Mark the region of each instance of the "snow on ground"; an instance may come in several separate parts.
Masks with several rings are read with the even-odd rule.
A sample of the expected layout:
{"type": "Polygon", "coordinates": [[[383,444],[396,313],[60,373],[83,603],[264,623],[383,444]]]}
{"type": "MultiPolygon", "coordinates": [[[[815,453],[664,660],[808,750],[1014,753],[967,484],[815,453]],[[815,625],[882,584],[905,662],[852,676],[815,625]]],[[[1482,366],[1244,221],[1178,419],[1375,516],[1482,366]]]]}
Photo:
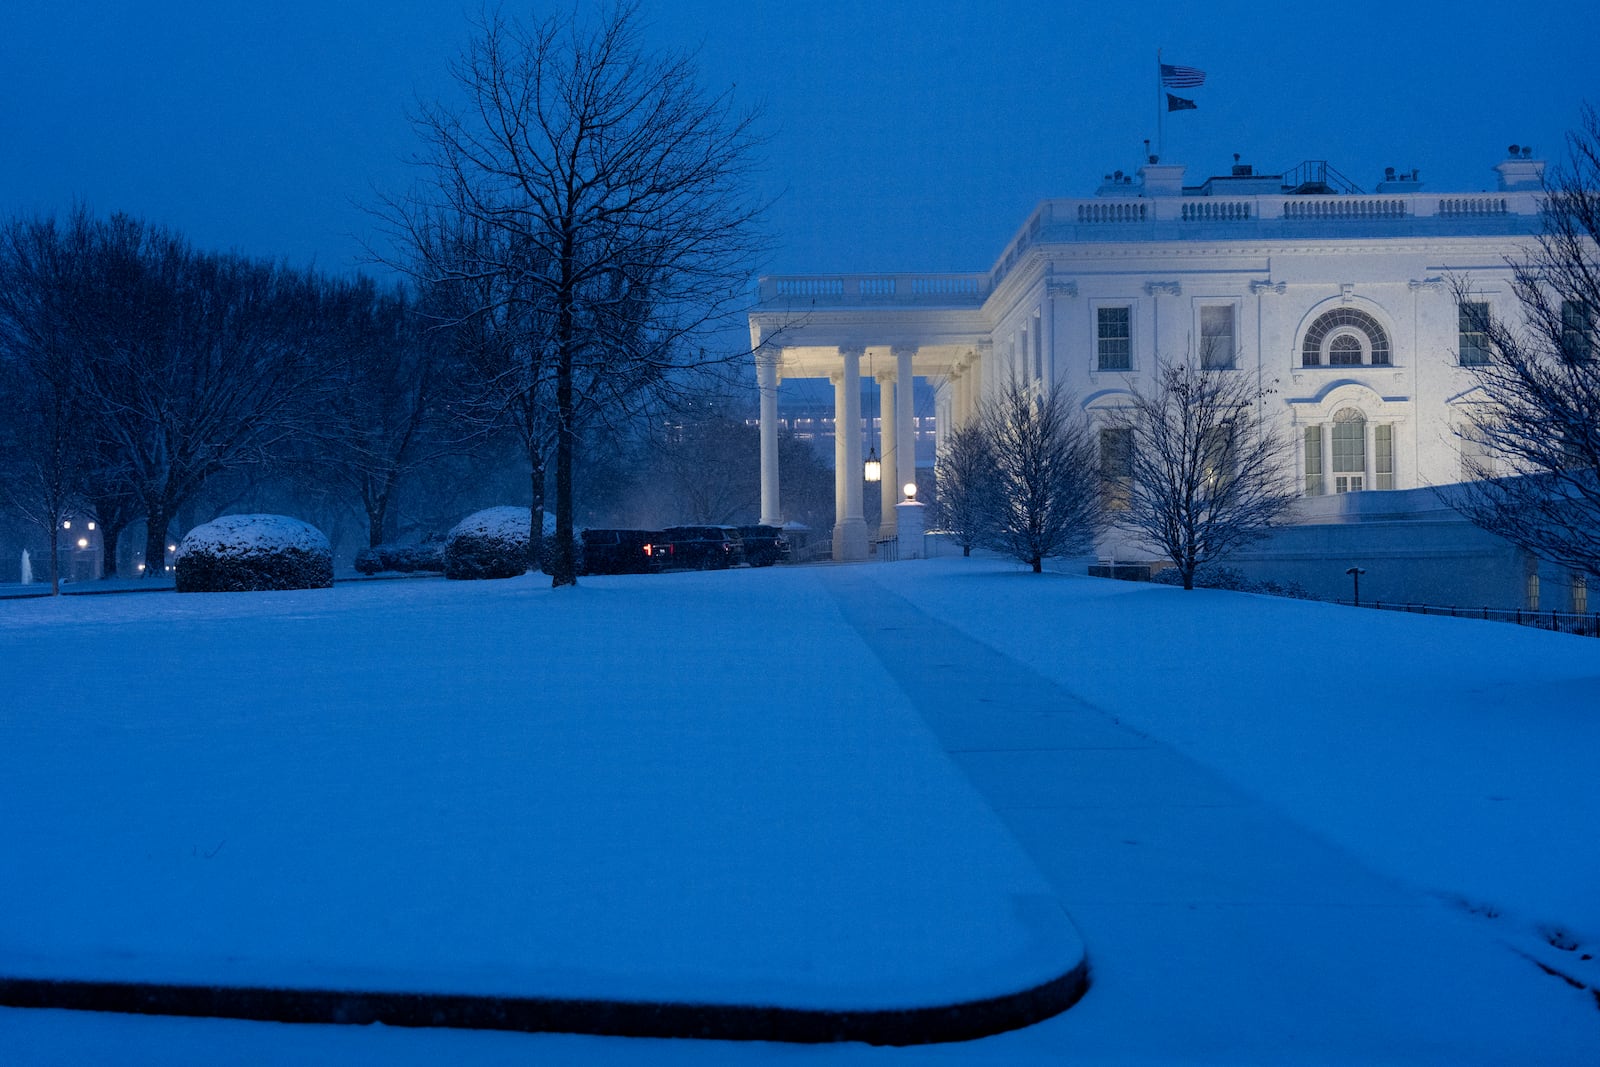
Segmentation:
{"type": "MultiPolygon", "coordinates": [[[[979,913],[995,882],[1036,893],[1038,876],[995,829],[997,811],[1085,928],[1096,982],[1081,1005],[1034,1028],[960,1045],[900,1050],[270,1025],[0,1009],[0,1046],[25,1063],[76,1062],[241,1063],[881,1064],[1148,1063],[1583,1063],[1600,1040],[1595,998],[1541,974],[1501,941],[1589,982],[1600,922],[1598,641],[1491,624],[1017,571],[1005,562],[954,559],[879,566],[602,578],[556,596],[531,579],[499,583],[389,582],[304,593],[86,598],[0,603],[0,656],[17,699],[0,714],[0,960],[111,959],[106,949],[163,952],[180,969],[242,933],[272,969],[303,965],[275,939],[314,926],[318,947],[455,984],[527,976],[526,952],[598,954],[638,989],[691,978],[747,996],[828,959],[863,990],[905,978],[930,954],[991,960],[1027,938],[1026,923],[979,913]],[[507,952],[464,952],[459,938],[566,910],[631,932],[545,929],[519,934],[507,952]],[[165,882],[175,899],[117,901],[76,876],[123,878],[118,865],[165,882]],[[804,944],[800,930],[834,925],[904,949],[883,961],[861,946],[804,944]],[[319,913],[332,889],[377,906],[341,915],[378,933],[341,930],[319,913]],[[933,652],[911,668],[878,660],[912,632],[933,652]],[[730,924],[729,943],[686,936],[698,924],[730,924]],[[520,910],[486,890],[484,875],[525,895],[520,910]],[[949,900],[895,915],[923,887],[949,900]],[[507,840],[506,821],[525,827],[536,848],[507,840]],[[934,620],[999,655],[975,655],[934,620]],[[486,749],[486,723],[517,758],[486,749]],[[18,889],[19,857],[43,874],[18,889]],[[195,793],[227,800],[204,810],[182,801],[195,793]],[[917,947],[931,926],[954,945],[917,947]],[[722,803],[733,793],[763,797],[755,808],[722,803]],[[1483,919],[1434,899],[1468,901],[1483,919]]],[[[573,969],[548,977],[581,989],[596,977],[573,969]]]]}
{"type": "Polygon", "coordinates": [[[1500,623],[1430,617],[1212,590],[1193,590],[1056,575],[1035,579],[1000,561],[964,566],[933,560],[926,565],[868,568],[863,573],[976,638],[1065,685],[1086,700],[1209,765],[1372,864],[1412,885],[1595,946],[1600,943],[1600,772],[1600,641],[1500,623]]]}
{"type": "Polygon", "coordinates": [[[715,589],[716,610],[695,584],[662,580],[552,592],[545,581],[391,583],[292,593],[158,595],[12,602],[0,616],[0,655],[11,666],[1,748],[0,960],[16,976],[871,1008],[935,1005],[1017,992],[1073,970],[1082,946],[1039,874],[932,743],[913,710],[837,624],[832,599],[794,572],[777,582],[715,589]]]}

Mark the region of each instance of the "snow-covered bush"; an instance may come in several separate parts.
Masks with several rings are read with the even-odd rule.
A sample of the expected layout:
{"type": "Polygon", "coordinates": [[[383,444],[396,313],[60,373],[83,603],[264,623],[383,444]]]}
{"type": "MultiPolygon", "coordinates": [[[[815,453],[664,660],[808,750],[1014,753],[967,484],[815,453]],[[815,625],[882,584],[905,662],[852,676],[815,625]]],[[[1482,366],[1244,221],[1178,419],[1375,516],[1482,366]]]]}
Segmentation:
{"type": "Polygon", "coordinates": [[[526,507],[501,506],[480,511],[466,517],[450,531],[444,542],[443,565],[445,576],[451,579],[484,579],[517,577],[529,570],[530,510],[526,507]]]}
{"type": "Polygon", "coordinates": [[[281,515],[248,514],[224,516],[190,530],[180,543],[174,562],[176,589],[180,592],[256,591],[331,587],[333,583],[332,554],[328,540],[319,530],[299,520],[281,515]]]}
{"type": "Polygon", "coordinates": [[[385,544],[362,549],[356,555],[352,566],[360,573],[370,575],[385,571],[406,573],[423,572],[435,572],[444,570],[443,547],[442,542],[426,542],[419,545],[406,546],[385,544]]]}

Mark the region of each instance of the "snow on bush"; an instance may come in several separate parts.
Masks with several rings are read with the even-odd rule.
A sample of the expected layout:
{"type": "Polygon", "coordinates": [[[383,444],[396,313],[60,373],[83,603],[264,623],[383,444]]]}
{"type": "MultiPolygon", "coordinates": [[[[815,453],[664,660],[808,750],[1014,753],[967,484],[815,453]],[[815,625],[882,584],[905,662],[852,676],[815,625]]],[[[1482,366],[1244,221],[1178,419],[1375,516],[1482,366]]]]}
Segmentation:
{"type": "Polygon", "coordinates": [[[297,519],[277,514],[227,515],[190,530],[179,545],[174,563],[176,590],[182,592],[256,591],[331,587],[333,583],[332,554],[328,540],[319,530],[297,519]]]}
{"type": "Polygon", "coordinates": [[[479,511],[462,520],[447,535],[444,547],[444,574],[449,579],[484,579],[517,577],[529,569],[530,510],[526,507],[502,506],[479,511]]]}

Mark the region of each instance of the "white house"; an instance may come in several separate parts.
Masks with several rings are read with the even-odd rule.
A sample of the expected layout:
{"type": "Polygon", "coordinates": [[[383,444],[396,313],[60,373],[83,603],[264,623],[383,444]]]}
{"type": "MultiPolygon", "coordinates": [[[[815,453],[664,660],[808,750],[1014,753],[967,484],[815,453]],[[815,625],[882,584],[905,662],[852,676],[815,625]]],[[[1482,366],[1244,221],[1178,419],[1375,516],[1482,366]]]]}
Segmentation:
{"type": "MultiPolygon", "coordinates": [[[[1459,481],[1478,398],[1469,364],[1489,355],[1460,306],[1453,282],[1464,279],[1492,316],[1519,316],[1506,260],[1523,252],[1541,228],[1543,162],[1516,146],[1496,167],[1495,192],[1427,192],[1416,171],[1385,174],[1369,194],[1320,161],[1268,176],[1236,164],[1231,173],[1186,186],[1184,166],[1150,161],[1136,175],[1110,174],[1093,197],[1039,203],[990,270],[982,274],[819,275],[765,277],[750,322],[762,399],[762,522],[783,518],[775,439],[777,390],[784,379],[829,377],[841,426],[860,423],[860,376],[869,369],[882,385],[884,533],[891,533],[897,493],[915,468],[896,461],[912,451],[896,428],[909,424],[910,390],[897,386],[916,375],[937,383],[940,433],[970,417],[986,391],[1009,376],[1046,385],[1065,384],[1097,422],[1128,403],[1130,387],[1151,375],[1158,359],[1196,358],[1243,373],[1273,390],[1261,414],[1283,424],[1306,496],[1421,488],[1459,481]]],[[[835,559],[863,559],[868,537],[862,517],[860,437],[837,437],[835,559]]]]}

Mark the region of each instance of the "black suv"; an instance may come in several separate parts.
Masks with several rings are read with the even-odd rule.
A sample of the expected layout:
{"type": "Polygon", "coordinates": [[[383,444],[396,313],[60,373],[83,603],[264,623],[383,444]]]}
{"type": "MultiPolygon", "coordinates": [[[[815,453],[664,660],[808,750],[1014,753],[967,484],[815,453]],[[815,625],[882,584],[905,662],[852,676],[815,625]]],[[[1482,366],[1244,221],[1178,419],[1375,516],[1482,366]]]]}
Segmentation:
{"type": "Polygon", "coordinates": [[[736,528],[743,544],[743,560],[753,567],[768,566],[788,560],[790,545],[779,528],[767,525],[748,525],[736,528]]]}
{"type": "Polygon", "coordinates": [[[649,548],[655,566],[664,569],[724,569],[732,566],[736,559],[736,542],[723,528],[712,526],[682,526],[667,528],[649,548]]]}
{"type": "Polygon", "coordinates": [[[616,529],[589,529],[581,532],[582,560],[581,573],[585,575],[597,574],[645,573],[656,568],[650,550],[654,543],[661,540],[663,536],[659,531],[616,529]]]}

